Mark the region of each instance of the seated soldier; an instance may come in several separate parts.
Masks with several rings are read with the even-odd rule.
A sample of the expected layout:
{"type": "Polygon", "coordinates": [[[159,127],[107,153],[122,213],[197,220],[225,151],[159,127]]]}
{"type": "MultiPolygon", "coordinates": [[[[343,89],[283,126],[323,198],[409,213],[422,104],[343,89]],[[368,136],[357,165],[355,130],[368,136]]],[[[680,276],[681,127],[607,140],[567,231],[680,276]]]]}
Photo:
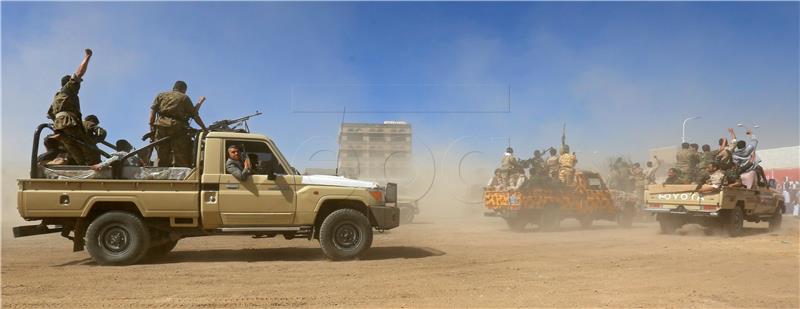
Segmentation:
{"type": "Polygon", "coordinates": [[[497,191],[499,186],[503,183],[502,171],[499,169],[494,170],[494,175],[487,184],[485,188],[486,190],[493,191],[497,191]]]}
{"type": "Polygon", "coordinates": [[[228,154],[228,158],[226,162],[226,172],[231,175],[238,180],[243,181],[247,180],[252,174],[250,159],[248,158],[242,161],[241,156],[241,148],[237,145],[232,145],[227,148],[228,154]]]}
{"type": "Polygon", "coordinates": [[[683,184],[683,182],[681,178],[681,171],[678,169],[673,167],[668,170],[668,176],[666,180],[665,180],[663,184],[683,184]]]}
{"type": "Polygon", "coordinates": [[[726,177],[724,171],[723,173],[719,167],[719,164],[715,162],[707,163],[707,168],[706,170],[709,174],[707,179],[703,185],[698,185],[698,192],[704,193],[715,192],[720,190],[726,183],[726,177]]]}
{"type": "MultiPolygon", "coordinates": [[[[110,158],[100,163],[91,166],[92,170],[99,171],[110,166],[115,162],[122,160],[126,156],[133,150],[133,147],[127,140],[121,139],[116,141],[115,146],[117,151],[112,154],[110,158]]],[[[136,166],[136,167],[144,165],[141,159],[136,155],[132,155],[122,162],[122,166],[136,166]]]]}
{"type": "Polygon", "coordinates": [[[509,191],[519,191],[522,187],[526,180],[525,176],[524,175],[524,171],[520,170],[513,170],[511,176],[510,181],[507,188],[505,188],[509,191]]]}

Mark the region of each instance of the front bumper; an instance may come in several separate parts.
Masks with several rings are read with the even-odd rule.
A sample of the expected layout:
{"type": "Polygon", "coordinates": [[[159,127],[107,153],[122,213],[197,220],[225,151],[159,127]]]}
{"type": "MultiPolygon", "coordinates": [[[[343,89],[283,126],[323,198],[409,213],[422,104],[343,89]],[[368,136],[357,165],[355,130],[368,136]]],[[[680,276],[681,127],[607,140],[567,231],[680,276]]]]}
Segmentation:
{"type": "Polygon", "coordinates": [[[399,226],[400,217],[399,212],[400,212],[399,208],[390,206],[370,206],[370,213],[373,220],[373,226],[378,229],[387,230],[395,228],[399,226]]]}

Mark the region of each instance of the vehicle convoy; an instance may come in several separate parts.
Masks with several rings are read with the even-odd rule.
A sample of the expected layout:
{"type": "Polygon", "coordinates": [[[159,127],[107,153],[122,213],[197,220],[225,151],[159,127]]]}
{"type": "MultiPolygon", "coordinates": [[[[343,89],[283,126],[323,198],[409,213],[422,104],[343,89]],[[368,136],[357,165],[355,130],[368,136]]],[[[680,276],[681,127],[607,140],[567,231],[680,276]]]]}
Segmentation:
{"type": "Polygon", "coordinates": [[[591,226],[594,220],[604,220],[617,221],[622,227],[630,227],[636,211],[634,203],[629,203],[623,200],[616,200],[604,183],[599,174],[586,171],[576,171],[574,185],[570,186],[560,184],[545,186],[524,186],[520,191],[484,191],[484,206],[491,211],[484,213],[487,216],[504,218],[510,229],[514,231],[522,231],[527,224],[536,224],[543,230],[550,230],[557,229],[561,221],[568,218],[576,218],[584,228],[591,226]]]}
{"type": "Polygon", "coordinates": [[[35,134],[31,166],[31,179],[18,180],[18,212],[27,221],[42,221],[36,225],[18,226],[13,229],[15,237],[59,232],[72,241],[75,252],[86,248],[94,260],[100,265],[125,265],[137,263],[144,258],[164,255],[174,248],[181,238],[214,235],[249,235],[258,238],[282,235],[286,238],[318,239],[323,253],[331,260],[354,259],[370,248],[373,238],[373,229],[386,230],[399,226],[399,210],[397,206],[397,185],[390,183],[383,187],[373,182],[353,180],[338,176],[301,175],[292,167],[270,138],[259,134],[220,131],[198,132],[194,139],[194,168],[116,166],[110,173],[97,173],[84,166],[41,166],[35,162],[42,125],[35,134]],[[239,145],[250,159],[254,174],[241,182],[225,171],[226,149],[232,145],[239,145]],[[93,175],[90,179],[75,179],[76,174],[93,175]]]}
{"type": "Polygon", "coordinates": [[[765,221],[769,222],[769,230],[775,230],[780,227],[784,210],[784,203],[783,196],[768,187],[760,187],[751,189],[723,186],[721,190],[706,193],[698,192],[696,185],[669,185],[658,184],[648,186],[646,193],[646,206],[645,211],[655,214],[660,224],[661,232],[665,234],[670,234],[685,224],[694,223],[706,227],[705,231],[708,235],[713,234],[714,229],[721,228],[730,236],[739,236],[743,234],[743,221],[756,222],[765,221]]]}

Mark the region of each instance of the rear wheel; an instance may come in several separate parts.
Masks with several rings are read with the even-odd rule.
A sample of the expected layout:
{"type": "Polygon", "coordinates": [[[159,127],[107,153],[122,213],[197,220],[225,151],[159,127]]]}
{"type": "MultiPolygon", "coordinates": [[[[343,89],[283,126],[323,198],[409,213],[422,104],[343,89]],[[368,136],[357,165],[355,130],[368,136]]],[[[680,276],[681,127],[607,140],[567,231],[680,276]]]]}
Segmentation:
{"type": "Polygon", "coordinates": [[[518,232],[523,231],[527,224],[527,220],[517,216],[513,217],[510,217],[504,218],[510,230],[513,231],[518,232]]]}
{"type": "Polygon", "coordinates": [[[143,221],[135,215],[124,211],[111,211],[101,215],[92,221],[86,232],[86,246],[89,253],[96,262],[101,265],[129,265],[134,264],[141,260],[149,250],[150,238],[149,232],[143,221]]]}
{"type": "Polygon", "coordinates": [[[673,234],[676,230],[682,226],[680,219],[673,215],[665,214],[658,214],[657,220],[659,221],[661,233],[664,234],[673,234]]]}
{"type": "Polygon", "coordinates": [[[558,206],[548,206],[543,209],[540,219],[540,223],[539,225],[541,229],[546,231],[550,231],[558,229],[561,220],[560,215],[560,210],[558,206]]]}
{"type": "Polygon", "coordinates": [[[782,213],[783,207],[778,207],[775,211],[774,215],[773,216],[769,221],[769,231],[776,231],[780,229],[782,222],[782,213]]]}
{"type": "Polygon", "coordinates": [[[723,222],[724,228],[730,237],[736,237],[740,236],[743,232],[744,213],[743,212],[742,207],[738,206],[727,212],[727,214],[722,218],[723,222]]]}
{"type": "Polygon", "coordinates": [[[636,215],[636,206],[634,205],[628,205],[630,206],[625,206],[620,214],[619,213],[618,220],[618,224],[622,227],[626,228],[630,228],[632,225],[634,218],[636,215]]]}
{"type": "Polygon", "coordinates": [[[323,252],[330,260],[345,260],[352,259],[357,257],[370,248],[373,236],[372,228],[368,219],[364,214],[354,209],[341,209],[333,212],[325,218],[320,227],[319,241],[323,252]]]}

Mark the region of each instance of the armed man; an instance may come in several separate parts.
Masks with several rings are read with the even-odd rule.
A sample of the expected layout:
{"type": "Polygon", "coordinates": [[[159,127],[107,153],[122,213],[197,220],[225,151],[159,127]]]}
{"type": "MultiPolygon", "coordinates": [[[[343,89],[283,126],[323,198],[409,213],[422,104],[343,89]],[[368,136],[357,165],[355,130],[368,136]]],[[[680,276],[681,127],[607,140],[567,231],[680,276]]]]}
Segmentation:
{"type": "MultiPolygon", "coordinates": [[[[191,167],[192,139],[190,132],[189,120],[193,119],[205,132],[206,127],[191,100],[186,94],[187,84],[183,81],[176,81],[172,90],[158,94],[152,105],[149,124],[156,140],[169,137],[167,140],[156,145],[157,159],[157,167],[164,167],[173,166],[178,167],[191,167]]],[[[204,97],[200,97],[200,101],[204,101],[204,97]]]]}
{"type": "Polygon", "coordinates": [[[53,128],[56,134],[56,139],[61,143],[71,159],[78,165],[88,165],[96,152],[88,148],[87,141],[81,120],[81,112],[80,103],[78,95],[82,78],[86,72],[92,53],[92,49],[85,49],[85,55],[77,70],[72,76],[68,75],[63,76],[61,80],[61,88],[55,95],[52,103],[47,113],[48,118],[53,120],[53,128]]]}
{"type": "Polygon", "coordinates": [[[565,144],[562,148],[561,154],[558,160],[559,166],[558,176],[560,181],[565,184],[570,185],[572,184],[574,180],[575,168],[577,161],[575,154],[571,153],[569,146],[565,144]]]}
{"type": "Polygon", "coordinates": [[[690,163],[692,155],[689,149],[690,145],[685,142],[681,144],[681,148],[676,154],[676,163],[674,167],[681,171],[679,182],[689,184],[692,180],[690,177],[691,173],[690,168],[690,163]]]}
{"type": "Polygon", "coordinates": [[[509,146],[501,159],[501,164],[500,169],[502,173],[503,178],[506,183],[510,183],[510,178],[512,171],[516,169],[519,165],[517,160],[513,153],[513,149],[509,146]]]}
{"type": "Polygon", "coordinates": [[[550,157],[547,158],[546,164],[547,172],[550,178],[554,180],[558,179],[559,167],[559,157],[555,148],[551,147],[549,150],[550,157]]]}
{"type": "MultiPolygon", "coordinates": [[[[108,143],[105,140],[107,136],[106,130],[99,126],[99,118],[95,115],[89,115],[84,118],[83,124],[84,132],[86,138],[92,145],[96,145],[98,143],[108,143]]],[[[100,153],[93,151],[93,155],[87,160],[87,164],[91,165],[96,164],[100,162],[100,153]]]]}

